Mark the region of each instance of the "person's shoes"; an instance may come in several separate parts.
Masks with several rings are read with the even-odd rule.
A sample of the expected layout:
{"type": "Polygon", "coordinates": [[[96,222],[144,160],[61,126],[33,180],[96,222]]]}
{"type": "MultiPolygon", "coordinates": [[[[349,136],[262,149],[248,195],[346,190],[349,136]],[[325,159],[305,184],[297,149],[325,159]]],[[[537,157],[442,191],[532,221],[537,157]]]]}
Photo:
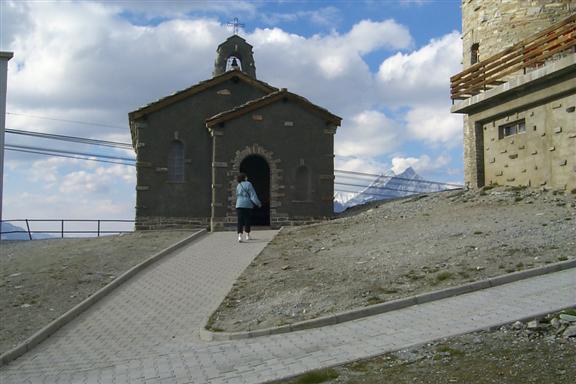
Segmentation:
{"type": "Polygon", "coordinates": [[[238,236],[238,242],[241,243],[242,241],[242,234],[239,233],[238,236]]]}
{"type": "Polygon", "coordinates": [[[247,241],[251,240],[250,234],[248,233],[246,233],[245,236],[245,240],[247,241]]]}

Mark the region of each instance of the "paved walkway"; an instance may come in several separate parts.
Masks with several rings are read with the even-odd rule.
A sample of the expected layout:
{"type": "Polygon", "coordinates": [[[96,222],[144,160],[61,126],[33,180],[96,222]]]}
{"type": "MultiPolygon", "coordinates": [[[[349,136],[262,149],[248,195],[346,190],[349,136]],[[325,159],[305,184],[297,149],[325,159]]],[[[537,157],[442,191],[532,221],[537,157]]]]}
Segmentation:
{"type": "Polygon", "coordinates": [[[469,332],[556,310],[576,304],[576,268],[451,298],[433,302],[333,326],[279,335],[243,340],[207,343],[200,340],[199,333],[207,318],[218,305],[241,272],[274,235],[274,230],[256,233],[257,239],[245,244],[236,244],[234,232],[210,234],[145,270],[27,354],[0,370],[0,383],[171,383],[260,383],[306,371],[401,349],[440,338],[469,332]]]}

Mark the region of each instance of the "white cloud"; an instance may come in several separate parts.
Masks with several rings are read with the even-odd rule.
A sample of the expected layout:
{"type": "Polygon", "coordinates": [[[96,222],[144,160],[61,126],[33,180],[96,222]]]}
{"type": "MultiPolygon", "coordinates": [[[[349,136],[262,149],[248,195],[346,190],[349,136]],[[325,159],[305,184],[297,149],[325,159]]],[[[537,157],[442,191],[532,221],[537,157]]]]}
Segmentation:
{"type": "Polygon", "coordinates": [[[408,167],[412,167],[417,173],[427,173],[445,169],[449,164],[451,160],[448,156],[441,155],[434,159],[427,155],[423,155],[417,158],[411,157],[403,157],[397,156],[392,159],[392,170],[395,174],[399,174],[405,171],[408,167]]]}
{"type": "MultiPolygon", "coordinates": [[[[257,18],[258,4],[253,2],[135,2],[131,1],[27,2],[9,1],[2,25],[4,49],[14,51],[16,56],[9,62],[8,111],[63,119],[104,123],[115,127],[92,126],[20,116],[8,116],[8,127],[115,141],[130,142],[127,113],[143,105],[211,77],[217,45],[230,35],[230,30],[215,17],[194,17],[189,13],[202,6],[212,7],[206,11],[228,15],[235,11],[257,18]],[[153,25],[138,25],[138,18],[149,20],[158,18],[153,25]]],[[[450,117],[448,110],[448,77],[460,70],[460,40],[456,32],[432,41],[426,46],[409,53],[414,43],[408,29],[394,20],[360,20],[347,31],[316,35],[309,37],[289,33],[279,28],[257,29],[243,36],[254,48],[258,78],[275,86],[286,87],[345,119],[335,138],[337,158],[338,168],[378,174],[386,169],[381,156],[402,152],[399,147],[411,140],[437,145],[454,145],[460,138],[460,116],[450,117]],[[366,60],[398,50],[403,51],[383,61],[377,74],[372,71],[366,60]],[[391,106],[405,106],[408,114],[392,118],[381,112],[391,106]]],[[[100,210],[106,211],[105,200],[109,200],[119,186],[134,191],[134,168],[120,166],[106,167],[96,163],[58,159],[43,159],[22,172],[21,162],[9,162],[9,172],[20,172],[11,179],[33,180],[51,193],[43,197],[64,211],[66,197],[76,209],[83,209],[92,199],[100,210]]],[[[293,17],[313,17],[312,22],[318,24],[337,21],[339,11],[326,7],[308,14],[298,13],[293,17]]],[[[131,218],[134,202],[120,204],[131,218]]],[[[133,198],[133,192],[113,199],[133,198]]],[[[42,209],[55,213],[51,206],[42,209]]],[[[18,202],[15,207],[26,208],[18,202]]]]}
{"type": "Polygon", "coordinates": [[[374,22],[370,20],[363,20],[353,26],[352,30],[345,35],[343,39],[346,44],[348,44],[360,53],[365,54],[379,48],[386,47],[394,49],[405,49],[411,47],[413,43],[412,37],[406,27],[392,20],[387,20],[380,22],[374,22]]]}
{"type": "Polygon", "coordinates": [[[99,167],[89,172],[84,170],[72,172],[65,175],[62,180],[59,187],[60,192],[69,194],[82,193],[89,193],[104,194],[109,193],[112,186],[120,181],[130,185],[135,185],[136,179],[136,172],[134,167],[119,165],[115,165],[107,167],[99,167]]]}
{"type": "Polygon", "coordinates": [[[459,115],[451,114],[447,107],[443,108],[438,108],[434,106],[418,106],[411,110],[406,114],[407,128],[413,138],[432,144],[442,144],[451,147],[462,144],[463,136],[463,128],[462,117],[459,115]]]}
{"type": "Polygon", "coordinates": [[[426,104],[436,104],[449,101],[449,78],[461,70],[462,47],[459,32],[453,32],[438,39],[434,39],[427,45],[411,53],[397,53],[384,61],[380,66],[377,76],[381,95],[386,103],[390,105],[410,105],[415,103],[426,104]]]}
{"type": "Polygon", "coordinates": [[[390,167],[388,164],[381,162],[370,157],[352,157],[336,156],[334,164],[335,170],[339,170],[372,174],[382,174],[388,171],[390,167]]]}
{"type": "MultiPolygon", "coordinates": [[[[41,219],[129,219],[133,218],[133,202],[126,200],[121,200],[114,198],[99,197],[84,195],[78,195],[72,199],[68,195],[56,194],[48,195],[35,192],[26,192],[20,195],[5,196],[3,217],[7,219],[22,219],[26,218],[41,219]]],[[[32,224],[32,230],[36,230],[41,229],[39,224],[32,224]]],[[[14,225],[22,226],[22,222],[13,222],[14,225]]]]}
{"type": "Polygon", "coordinates": [[[326,35],[316,35],[308,38],[288,33],[277,28],[269,29],[257,29],[246,38],[254,45],[258,76],[265,81],[287,88],[308,98],[312,101],[341,115],[347,116],[372,107],[376,99],[376,89],[373,75],[364,58],[365,55],[382,50],[407,49],[414,43],[408,29],[392,20],[386,20],[381,22],[365,21],[358,22],[349,32],[343,34],[333,33],[326,35]]]}
{"type": "Polygon", "coordinates": [[[390,152],[400,144],[400,128],[398,124],[379,111],[365,111],[358,114],[351,119],[345,127],[340,128],[336,136],[335,149],[336,154],[342,156],[378,156],[390,152]]]}
{"type": "Polygon", "coordinates": [[[44,189],[49,189],[55,186],[59,180],[59,172],[60,168],[66,165],[72,165],[70,164],[80,165],[78,160],[50,157],[52,158],[44,158],[41,160],[34,161],[28,170],[27,174],[30,181],[36,182],[42,185],[44,189]]]}

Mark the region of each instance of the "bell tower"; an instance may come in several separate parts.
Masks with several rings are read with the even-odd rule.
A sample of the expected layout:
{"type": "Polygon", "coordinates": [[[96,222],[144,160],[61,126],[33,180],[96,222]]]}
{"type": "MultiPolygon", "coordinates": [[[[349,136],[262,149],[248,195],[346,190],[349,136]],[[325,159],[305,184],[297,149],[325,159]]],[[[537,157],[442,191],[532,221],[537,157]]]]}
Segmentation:
{"type": "Polygon", "coordinates": [[[252,78],[256,79],[255,63],[254,62],[252,46],[249,44],[242,38],[237,35],[233,35],[224,42],[218,46],[213,75],[214,76],[220,75],[230,70],[240,70],[252,78]]]}

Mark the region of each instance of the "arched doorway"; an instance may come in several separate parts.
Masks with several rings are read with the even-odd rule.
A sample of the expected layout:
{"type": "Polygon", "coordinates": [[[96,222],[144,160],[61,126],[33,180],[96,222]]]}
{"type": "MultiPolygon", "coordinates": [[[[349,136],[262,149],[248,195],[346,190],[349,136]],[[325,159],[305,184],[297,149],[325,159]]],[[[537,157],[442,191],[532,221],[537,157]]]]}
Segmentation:
{"type": "Polygon", "coordinates": [[[263,157],[256,155],[249,155],[240,163],[240,172],[244,173],[248,176],[248,180],[252,183],[259,198],[262,204],[262,208],[254,207],[252,214],[252,224],[258,226],[270,226],[270,168],[267,162],[263,157]]]}

